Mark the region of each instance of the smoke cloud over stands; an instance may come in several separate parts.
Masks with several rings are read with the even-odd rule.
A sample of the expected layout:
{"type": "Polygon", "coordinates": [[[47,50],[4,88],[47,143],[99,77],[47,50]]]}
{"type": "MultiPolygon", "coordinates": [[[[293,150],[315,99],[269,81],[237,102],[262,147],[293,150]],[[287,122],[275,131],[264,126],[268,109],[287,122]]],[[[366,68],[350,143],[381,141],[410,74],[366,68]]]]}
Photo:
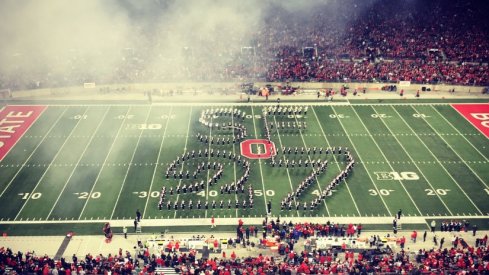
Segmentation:
{"type": "MultiPolygon", "coordinates": [[[[289,43],[296,44],[301,41],[293,41],[296,34],[301,32],[300,22],[310,20],[322,12],[330,12],[332,17],[343,1],[309,1],[275,0],[271,1],[249,0],[245,1],[223,0],[103,0],[51,0],[47,1],[27,0],[5,0],[0,2],[0,16],[5,24],[0,24],[0,88],[21,89],[29,88],[80,85],[84,82],[111,83],[177,81],[217,81],[235,79],[242,77],[264,77],[266,68],[264,63],[274,56],[262,56],[268,47],[278,47],[289,43]],[[242,46],[253,46],[260,61],[252,57],[253,50],[242,52],[242,46]],[[294,18],[294,22],[288,22],[287,17],[294,18]],[[276,36],[284,38],[277,42],[276,36]]],[[[328,28],[340,28],[338,34],[345,25],[335,26],[332,22],[337,22],[337,18],[327,24],[328,28]]]]}
{"type": "Polygon", "coordinates": [[[25,85],[26,76],[30,77],[29,86],[46,83],[61,85],[98,79],[102,81],[131,81],[131,78],[146,79],[137,74],[149,74],[146,80],[162,77],[167,72],[184,74],[188,65],[206,65],[187,62],[192,58],[201,61],[212,61],[215,55],[224,56],[240,49],[241,45],[246,45],[261,21],[260,8],[256,5],[260,1],[229,1],[223,0],[185,1],[119,1],[77,0],[73,1],[55,0],[44,1],[28,0],[9,0],[0,2],[0,16],[5,24],[0,24],[0,35],[3,41],[0,45],[0,65],[1,81],[12,80],[11,85],[25,85]]]}

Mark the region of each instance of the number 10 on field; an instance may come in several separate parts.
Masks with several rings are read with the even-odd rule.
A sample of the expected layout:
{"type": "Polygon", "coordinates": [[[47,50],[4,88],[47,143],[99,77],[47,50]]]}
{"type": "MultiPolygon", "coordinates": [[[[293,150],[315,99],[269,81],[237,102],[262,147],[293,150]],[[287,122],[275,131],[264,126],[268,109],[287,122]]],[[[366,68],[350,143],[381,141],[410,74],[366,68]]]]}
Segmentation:
{"type": "Polygon", "coordinates": [[[19,197],[20,195],[23,200],[26,200],[30,198],[31,199],[37,199],[41,198],[42,194],[38,192],[34,192],[36,193],[18,193],[19,197]]]}

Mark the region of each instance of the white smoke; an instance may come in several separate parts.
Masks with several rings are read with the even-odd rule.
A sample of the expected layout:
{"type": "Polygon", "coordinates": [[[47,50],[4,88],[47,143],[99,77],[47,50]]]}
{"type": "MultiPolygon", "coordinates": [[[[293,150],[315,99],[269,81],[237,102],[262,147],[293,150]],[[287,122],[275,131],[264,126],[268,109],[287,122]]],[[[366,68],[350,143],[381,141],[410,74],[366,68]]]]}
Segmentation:
{"type": "Polygon", "coordinates": [[[59,86],[75,84],[96,80],[104,82],[160,81],[185,78],[194,79],[225,70],[225,65],[240,55],[241,47],[258,46],[256,39],[268,18],[278,12],[285,11],[305,20],[315,7],[323,7],[338,5],[342,1],[245,0],[68,0],[2,0],[0,4],[0,16],[3,22],[0,27],[0,86],[12,87],[25,85],[34,86],[38,83],[59,86]],[[202,75],[191,75],[196,70],[202,75]]]}

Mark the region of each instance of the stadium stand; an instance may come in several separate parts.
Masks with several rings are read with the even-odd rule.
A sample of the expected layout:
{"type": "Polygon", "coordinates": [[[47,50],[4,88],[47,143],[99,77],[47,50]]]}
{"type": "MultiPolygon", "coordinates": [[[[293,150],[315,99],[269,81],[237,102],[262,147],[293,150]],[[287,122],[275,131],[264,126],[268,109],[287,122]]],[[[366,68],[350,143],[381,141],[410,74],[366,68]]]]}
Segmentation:
{"type": "Polygon", "coordinates": [[[381,82],[393,83],[404,80],[424,84],[489,85],[489,56],[488,25],[482,5],[479,1],[447,1],[433,0],[417,5],[409,1],[373,1],[346,1],[332,13],[326,4],[318,6],[307,19],[282,8],[272,7],[264,23],[254,35],[253,56],[246,55],[239,49],[230,49],[221,41],[206,41],[195,44],[194,59],[186,61],[185,68],[178,68],[168,60],[167,71],[155,71],[145,67],[144,62],[134,63],[129,60],[144,60],[149,57],[144,55],[147,51],[143,48],[132,51],[121,51],[121,59],[128,61],[115,68],[113,74],[97,74],[95,67],[88,76],[82,66],[86,63],[76,59],[60,61],[69,63],[73,69],[60,78],[53,77],[49,71],[8,75],[0,75],[0,88],[12,90],[79,85],[88,79],[97,83],[129,83],[189,80],[198,81],[240,81],[244,79],[275,81],[381,82]],[[213,59],[211,63],[207,58],[210,52],[213,59]]]}
{"type": "Polygon", "coordinates": [[[147,248],[141,249],[139,255],[131,255],[129,251],[123,252],[121,248],[117,255],[87,255],[80,259],[75,255],[69,260],[63,259],[55,260],[47,256],[41,256],[29,251],[25,253],[20,252],[14,253],[11,249],[1,247],[0,252],[0,272],[16,272],[20,274],[106,274],[110,273],[115,274],[267,274],[293,274],[297,273],[310,274],[353,273],[359,274],[366,273],[410,273],[414,274],[429,273],[449,273],[468,272],[478,274],[489,272],[489,250],[487,246],[487,235],[473,246],[469,245],[461,238],[454,238],[451,242],[450,246],[442,249],[421,249],[416,252],[401,249],[397,253],[390,250],[364,250],[357,253],[347,249],[339,251],[332,249],[319,249],[303,250],[299,252],[291,251],[283,255],[263,255],[240,257],[233,252],[227,258],[225,254],[219,257],[199,258],[194,251],[186,252],[163,252],[157,255],[151,254],[147,248]]]}
{"type": "MultiPolygon", "coordinates": [[[[382,82],[389,90],[390,84],[405,81],[420,84],[442,84],[489,86],[489,20],[477,1],[423,1],[423,5],[411,7],[411,1],[372,1],[360,1],[346,0],[334,14],[325,11],[326,7],[320,7],[306,20],[284,9],[275,9],[256,32],[253,44],[253,62],[238,49],[229,49],[220,41],[206,41],[207,45],[196,45],[193,60],[188,60],[185,69],[176,68],[169,62],[166,71],[154,71],[139,63],[127,62],[114,69],[113,74],[99,74],[95,68],[88,75],[83,67],[87,60],[59,60],[70,64],[73,68],[61,78],[53,77],[49,70],[33,73],[0,74],[0,98],[7,98],[14,90],[80,85],[88,80],[94,83],[131,83],[191,80],[196,81],[224,81],[263,80],[273,82],[382,82]],[[214,62],[199,58],[199,51],[213,53],[214,62]],[[232,51],[220,58],[218,53],[232,51]],[[359,12],[362,5],[369,6],[359,12]]],[[[233,247],[275,247],[277,252],[273,256],[258,254],[244,257],[234,254],[199,258],[193,247],[182,247],[181,251],[164,243],[162,253],[155,255],[142,245],[133,253],[121,250],[115,255],[87,255],[79,258],[75,255],[70,259],[56,259],[29,251],[16,253],[5,247],[0,247],[0,274],[15,272],[19,274],[147,274],[278,274],[385,273],[489,273],[489,249],[486,236],[477,239],[473,247],[457,236],[450,240],[450,248],[420,249],[413,253],[402,249],[395,253],[385,245],[384,239],[376,236],[365,237],[360,224],[295,224],[265,219],[261,227],[238,225],[235,238],[219,242],[233,247]],[[334,241],[337,237],[349,241],[350,246],[334,241]],[[296,246],[299,240],[305,242],[303,247],[296,246]],[[352,246],[357,241],[365,246],[352,246]]],[[[442,232],[453,232],[467,231],[468,226],[459,222],[455,224],[447,221],[440,224],[442,232]]],[[[121,60],[145,59],[144,53],[152,52],[142,48],[132,52],[121,51],[121,60]]],[[[173,166],[167,173],[174,172],[173,166]]]]}

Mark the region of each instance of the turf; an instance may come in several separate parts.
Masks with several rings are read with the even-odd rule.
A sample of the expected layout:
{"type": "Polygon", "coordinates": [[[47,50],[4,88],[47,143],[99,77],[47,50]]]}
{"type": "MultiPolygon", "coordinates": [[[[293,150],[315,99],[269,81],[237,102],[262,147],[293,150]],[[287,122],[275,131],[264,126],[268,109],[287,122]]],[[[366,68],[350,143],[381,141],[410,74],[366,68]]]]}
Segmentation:
{"type": "MultiPolygon", "coordinates": [[[[234,199],[244,200],[246,194],[219,194],[220,184],[235,182],[244,172],[240,165],[223,158],[191,159],[178,166],[179,170],[193,172],[200,161],[223,162],[224,172],[219,183],[196,193],[167,196],[171,200],[213,201],[233,201],[232,209],[184,210],[159,210],[157,204],[162,186],[175,187],[180,183],[192,183],[193,179],[165,179],[165,172],[169,164],[186,151],[210,149],[240,153],[239,145],[211,145],[201,143],[196,137],[199,132],[216,137],[229,137],[230,131],[211,131],[198,122],[202,111],[215,107],[203,105],[50,105],[10,152],[0,163],[0,220],[5,221],[66,221],[134,219],[136,209],[140,209],[145,219],[211,217],[261,217],[266,215],[266,202],[272,201],[272,214],[290,217],[378,217],[393,216],[400,208],[406,216],[440,217],[447,216],[461,218],[480,217],[489,213],[488,164],[489,152],[488,139],[455,111],[449,104],[407,104],[398,105],[374,104],[310,106],[306,116],[270,116],[268,120],[277,123],[307,122],[307,130],[272,129],[271,139],[277,147],[348,147],[357,162],[353,172],[317,210],[281,211],[278,203],[312,171],[312,167],[297,168],[271,167],[269,159],[250,160],[250,175],[247,183],[253,187],[255,194],[253,209],[234,209],[234,199]],[[398,175],[417,175],[415,180],[380,179],[379,172],[394,172],[398,175]]],[[[297,201],[310,201],[347,165],[342,156],[297,155],[283,156],[280,151],[278,158],[299,159],[327,158],[330,163],[327,170],[297,201]]],[[[236,108],[250,115],[243,120],[249,138],[265,138],[261,106],[243,105],[236,108]]],[[[198,175],[206,182],[211,173],[206,171],[198,175]]],[[[236,122],[229,118],[216,118],[215,122],[236,122]]],[[[3,229],[14,226],[17,230],[22,225],[1,225],[3,229]]]]}

